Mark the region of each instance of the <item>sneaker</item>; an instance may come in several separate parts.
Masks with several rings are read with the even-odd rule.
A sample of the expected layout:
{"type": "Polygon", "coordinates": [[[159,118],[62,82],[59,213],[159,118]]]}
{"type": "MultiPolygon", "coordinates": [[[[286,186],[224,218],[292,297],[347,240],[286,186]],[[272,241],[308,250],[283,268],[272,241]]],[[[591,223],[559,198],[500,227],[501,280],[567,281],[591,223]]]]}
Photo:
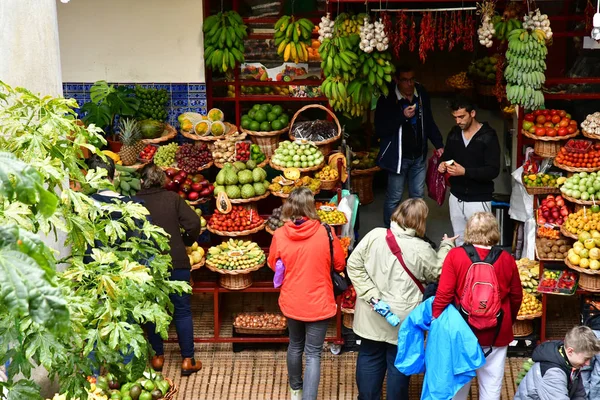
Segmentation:
{"type": "Polygon", "coordinates": [[[290,388],[291,398],[291,400],[302,400],[302,389],[294,390],[290,388]]]}

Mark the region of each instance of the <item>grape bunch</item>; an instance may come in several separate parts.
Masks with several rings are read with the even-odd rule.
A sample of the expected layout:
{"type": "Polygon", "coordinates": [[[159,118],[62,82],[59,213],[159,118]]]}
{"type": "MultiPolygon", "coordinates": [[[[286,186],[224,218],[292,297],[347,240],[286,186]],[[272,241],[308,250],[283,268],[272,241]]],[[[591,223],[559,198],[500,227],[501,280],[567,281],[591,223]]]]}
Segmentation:
{"type": "Polygon", "coordinates": [[[212,155],[207,145],[203,143],[196,145],[187,143],[178,148],[176,159],[178,167],[188,173],[193,173],[198,171],[202,167],[212,161],[212,155]]]}
{"type": "Polygon", "coordinates": [[[159,147],[154,156],[154,162],[157,166],[162,167],[171,167],[175,162],[175,157],[179,147],[176,143],[172,143],[167,145],[159,147]]]}
{"type": "Polygon", "coordinates": [[[164,89],[146,88],[136,85],[135,92],[136,97],[140,100],[140,106],[138,110],[138,119],[142,120],[145,119],[151,119],[165,122],[168,116],[166,108],[170,101],[168,92],[164,89]]]}

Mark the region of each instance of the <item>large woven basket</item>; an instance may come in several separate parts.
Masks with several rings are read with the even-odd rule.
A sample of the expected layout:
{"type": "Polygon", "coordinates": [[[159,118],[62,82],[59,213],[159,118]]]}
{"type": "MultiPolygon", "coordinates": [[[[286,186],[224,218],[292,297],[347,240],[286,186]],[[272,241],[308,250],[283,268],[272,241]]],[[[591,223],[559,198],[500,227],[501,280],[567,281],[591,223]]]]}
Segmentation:
{"type": "Polygon", "coordinates": [[[357,193],[361,204],[364,205],[372,203],[374,200],[373,186],[374,174],[381,169],[378,167],[373,167],[373,168],[362,170],[351,170],[351,191],[357,193]]]}
{"type": "Polygon", "coordinates": [[[525,337],[531,335],[533,332],[533,321],[531,320],[516,320],[512,327],[514,337],[525,337]]]}
{"type": "Polygon", "coordinates": [[[166,393],[163,399],[166,400],[175,400],[177,396],[176,395],[178,392],[178,388],[176,384],[169,378],[165,377],[164,379],[169,383],[170,387],[169,391],[166,393]]]}
{"type": "Polygon", "coordinates": [[[600,171],[600,166],[598,167],[590,168],[576,167],[572,167],[557,163],[555,158],[553,162],[554,165],[559,168],[565,170],[569,172],[593,172],[600,171]]]}
{"type": "Polygon", "coordinates": [[[255,228],[253,229],[241,231],[234,231],[230,232],[228,231],[223,231],[217,230],[213,228],[209,225],[207,225],[207,229],[212,233],[219,236],[230,237],[234,237],[245,236],[253,234],[258,232],[263,229],[264,229],[266,221],[263,221],[263,223],[255,228]]]}
{"type": "Polygon", "coordinates": [[[272,156],[279,145],[279,140],[281,135],[288,132],[290,124],[281,130],[265,132],[267,131],[253,131],[242,128],[241,127],[241,131],[249,135],[253,143],[257,144],[266,157],[269,158],[272,156]]]}
{"type": "MultiPolygon", "coordinates": [[[[312,167],[302,168],[297,168],[301,173],[317,171],[323,168],[325,164],[325,163],[324,159],[323,162],[318,165],[312,167]]],[[[272,160],[273,159],[269,159],[269,164],[272,168],[281,171],[283,171],[287,168],[274,164],[272,160]]]]}
{"type": "Polygon", "coordinates": [[[577,234],[573,234],[565,229],[564,224],[560,226],[560,231],[563,236],[568,237],[574,239],[578,239],[578,235],[577,234]]]}
{"type": "Polygon", "coordinates": [[[223,122],[226,128],[224,135],[218,136],[209,135],[201,136],[194,132],[181,130],[181,134],[185,137],[192,140],[209,142],[218,140],[226,138],[230,138],[238,136],[241,136],[240,140],[244,138],[246,134],[239,135],[237,127],[235,125],[228,122],[223,122]]]}
{"type": "Polygon", "coordinates": [[[525,130],[521,130],[521,133],[525,136],[529,138],[537,141],[558,142],[569,139],[575,137],[579,134],[579,130],[574,133],[569,135],[561,136],[538,136],[529,132],[525,130]]]}
{"type": "Polygon", "coordinates": [[[156,144],[165,142],[170,140],[176,137],[177,135],[177,130],[172,126],[168,124],[166,124],[163,132],[161,136],[157,138],[151,139],[142,139],[141,142],[145,144],[156,144]]]}
{"type": "Polygon", "coordinates": [[[582,130],[582,135],[591,139],[595,139],[596,140],[600,139],[600,136],[586,131],[584,130],[582,130]]]}
{"type": "Polygon", "coordinates": [[[600,270],[593,270],[581,268],[570,263],[569,259],[565,259],[564,262],[569,268],[574,270],[580,273],[579,278],[578,286],[582,289],[591,292],[600,292],[600,270]]]}
{"type": "Polygon", "coordinates": [[[314,143],[319,149],[325,157],[332,152],[335,142],[341,138],[342,130],[339,120],[333,112],[327,108],[319,104],[309,104],[299,109],[294,115],[290,123],[289,131],[289,135],[292,140],[297,139],[292,135],[293,130],[293,126],[299,114],[308,109],[314,108],[321,109],[325,111],[331,116],[337,127],[338,131],[337,135],[329,139],[323,141],[315,142],[314,143]]]}
{"type": "Polygon", "coordinates": [[[210,270],[219,273],[219,277],[218,281],[220,286],[229,290],[242,290],[252,286],[253,280],[250,272],[256,271],[265,265],[265,261],[251,268],[243,270],[227,270],[215,268],[207,264],[204,265],[210,270]]]}
{"type": "Polygon", "coordinates": [[[531,195],[555,194],[560,194],[560,189],[557,187],[531,187],[525,186],[527,193],[531,195]]]}
{"type": "MultiPolygon", "coordinates": [[[[273,336],[278,335],[282,335],[286,333],[287,326],[284,328],[275,329],[277,328],[258,328],[240,327],[234,324],[233,325],[236,332],[240,334],[264,335],[271,335],[273,336]]],[[[257,315],[264,314],[259,312],[253,313],[255,312],[245,312],[244,315],[253,315],[253,314],[257,315]]]]}
{"type": "Polygon", "coordinates": [[[536,140],[534,144],[534,153],[542,157],[555,157],[559,153],[561,146],[560,142],[536,140]]]}

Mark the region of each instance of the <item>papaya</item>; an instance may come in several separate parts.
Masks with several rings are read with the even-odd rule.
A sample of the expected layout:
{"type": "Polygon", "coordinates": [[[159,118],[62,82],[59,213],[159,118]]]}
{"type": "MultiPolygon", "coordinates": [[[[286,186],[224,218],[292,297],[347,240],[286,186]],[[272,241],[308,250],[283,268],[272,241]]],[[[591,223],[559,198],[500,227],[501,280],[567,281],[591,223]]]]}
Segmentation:
{"type": "Polygon", "coordinates": [[[227,214],[232,211],[232,205],[230,200],[225,191],[223,191],[218,194],[216,203],[217,209],[220,213],[225,214],[227,214]]]}
{"type": "Polygon", "coordinates": [[[284,177],[289,180],[294,180],[294,181],[300,178],[300,173],[299,169],[295,168],[287,168],[283,170],[284,174],[284,177]]]}
{"type": "Polygon", "coordinates": [[[161,136],[165,128],[165,124],[161,122],[153,120],[147,119],[139,122],[140,129],[144,138],[147,139],[152,139],[157,138],[161,136]]]}

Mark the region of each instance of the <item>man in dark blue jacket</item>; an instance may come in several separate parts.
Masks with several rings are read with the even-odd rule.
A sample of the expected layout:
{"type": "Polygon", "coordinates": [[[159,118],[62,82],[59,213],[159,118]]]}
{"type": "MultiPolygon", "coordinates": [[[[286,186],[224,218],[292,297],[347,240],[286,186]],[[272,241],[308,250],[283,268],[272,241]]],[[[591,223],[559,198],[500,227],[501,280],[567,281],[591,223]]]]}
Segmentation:
{"type": "Polygon", "coordinates": [[[388,183],[384,208],[384,225],[389,228],[391,215],[402,199],[404,187],[408,182],[409,198],[422,198],[424,194],[426,171],[427,139],[434,145],[439,157],[443,152],[443,140],[439,130],[433,118],[429,96],[423,86],[415,82],[415,74],[411,67],[401,66],[396,69],[395,83],[391,85],[388,97],[381,96],[378,101],[375,113],[375,131],[380,140],[380,151],[378,157],[378,165],[388,172],[388,183]]]}

